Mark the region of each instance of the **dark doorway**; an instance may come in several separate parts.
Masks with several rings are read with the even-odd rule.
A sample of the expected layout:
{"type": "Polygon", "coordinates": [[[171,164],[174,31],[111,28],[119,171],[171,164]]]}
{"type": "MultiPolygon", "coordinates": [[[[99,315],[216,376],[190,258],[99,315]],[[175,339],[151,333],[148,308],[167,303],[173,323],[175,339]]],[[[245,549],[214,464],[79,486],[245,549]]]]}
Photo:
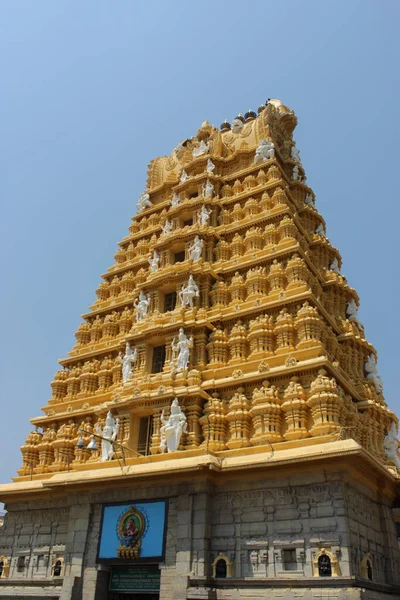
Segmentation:
{"type": "Polygon", "coordinates": [[[319,576],[329,576],[329,578],[332,574],[330,557],[324,554],[318,558],[318,564],[319,576]]]}

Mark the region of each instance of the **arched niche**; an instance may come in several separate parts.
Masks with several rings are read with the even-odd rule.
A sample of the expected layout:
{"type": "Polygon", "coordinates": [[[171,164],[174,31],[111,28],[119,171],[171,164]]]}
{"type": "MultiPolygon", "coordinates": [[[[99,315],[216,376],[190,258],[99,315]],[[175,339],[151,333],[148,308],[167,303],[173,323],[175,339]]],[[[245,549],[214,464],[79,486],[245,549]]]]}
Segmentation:
{"type": "Polygon", "coordinates": [[[63,576],[64,564],[64,558],[62,557],[55,557],[51,569],[51,576],[54,577],[59,577],[63,576]]]}
{"type": "Polygon", "coordinates": [[[9,575],[9,560],[7,556],[1,554],[0,559],[0,578],[7,578],[9,575]]]}
{"type": "Polygon", "coordinates": [[[360,569],[360,574],[362,578],[367,579],[373,581],[374,577],[374,572],[372,560],[370,553],[369,552],[364,555],[364,556],[361,562],[360,569]]]}
{"type": "Polygon", "coordinates": [[[336,577],[340,575],[339,567],[339,563],[336,555],[324,548],[321,548],[315,555],[313,562],[313,575],[316,577],[336,577]]]}
{"type": "Polygon", "coordinates": [[[225,554],[219,553],[218,555],[212,564],[212,576],[215,578],[229,578],[233,577],[233,564],[229,558],[225,554]]]}

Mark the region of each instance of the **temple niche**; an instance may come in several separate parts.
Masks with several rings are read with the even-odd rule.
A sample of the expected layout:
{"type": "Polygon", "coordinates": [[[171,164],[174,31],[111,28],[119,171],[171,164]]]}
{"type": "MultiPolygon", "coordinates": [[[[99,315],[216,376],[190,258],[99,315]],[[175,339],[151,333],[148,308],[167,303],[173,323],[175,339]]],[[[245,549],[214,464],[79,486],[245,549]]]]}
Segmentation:
{"type": "MultiPolygon", "coordinates": [[[[338,250],[330,244],[312,187],[307,184],[304,167],[293,139],[295,114],[277,101],[270,101],[255,114],[251,111],[218,129],[205,121],[195,136],[178,145],[169,157],[156,158],[149,166],[147,183],[137,202],[137,215],[132,219],[127,236],[119,242],[113,264],[103,276],[94,303],[76,331],[76,343],[51,381],[52,394],[43,415],[32,420],[36,428],[29,434],[22,449],[23,462],[19,477],[46,477],[58,471],[97,467],[103,454],[86,449],[95,432],[93,425],[109,411],[121,424],[114,443],[126,444],[126,456],[132,460],[168,449],[167,459],[190,448],[201,452],[246,452],[246,448],[274,445],[274,449],[334,441],[345,437],[357,440],[391,470],[400,464],[392,448],[397,419],[386,407],[375,351],[366,339],[364,327],[358,316],[359,298],[342,274],[342,262],[338,250]],[[161,411],[168,415],[175,397],[189,428],[181,432],[179,445],[163,442],[161,411]],[[146,419],[151,436],[138,432],[146,419]],[[86,446],[75,451],[79,435],[86,446]]],[[[110,460],[116,460],[123,450],[110,453],[110,460]]]]}

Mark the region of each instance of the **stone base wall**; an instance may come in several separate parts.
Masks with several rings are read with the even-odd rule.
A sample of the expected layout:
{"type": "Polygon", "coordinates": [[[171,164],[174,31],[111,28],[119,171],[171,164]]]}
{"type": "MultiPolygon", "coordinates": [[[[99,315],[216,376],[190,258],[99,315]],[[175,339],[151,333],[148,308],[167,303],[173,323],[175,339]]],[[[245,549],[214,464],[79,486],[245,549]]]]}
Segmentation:
{"type": "Polygon", "coordinates": [[[160,498],[169,498],[166,551],[161,570],[160,600],[213,599],[254,599],[272,598],[293,599],[330,598],[358,600],[400,599],[400,559],[399,544],[390,506],[368,488],[348,481],[346,473],[313,472],[283,477],[250,476],[223,481],[216,478],[149,486],[113,487],[97,493],[82,492],[51,501],[8,505],[4,526],[0,530],[0,555],[7,564],[9,577],[0,577],[0,598],[52,598],[62,600],[107,600],[109,566],[95,564],[99,538],[102,504],[110,502],[136,501],[160,498]],[[322,552],[330,557],[333,577],[321,578],[318,572],[318,559],[322,552]],[[222,556],[228,566],[228,580],[213,579],[216,563],[222,556]],[[56,561],[62,562],[60,577],[53,577],[56,561]],[[366,563],[372,571],[373,582],[367,580],[366,563]]]}

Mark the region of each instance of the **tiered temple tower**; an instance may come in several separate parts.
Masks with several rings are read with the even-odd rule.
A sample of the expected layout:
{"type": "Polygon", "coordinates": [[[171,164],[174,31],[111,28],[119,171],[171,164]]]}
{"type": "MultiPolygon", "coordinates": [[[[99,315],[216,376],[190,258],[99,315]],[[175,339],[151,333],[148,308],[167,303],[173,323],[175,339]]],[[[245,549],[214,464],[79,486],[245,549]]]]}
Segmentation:
{"type": "MultiPolygon", "coordinates": [[[[398,491],[397,417],[387,408],[377,370],[377,357],[357,314],[359,297],[342,273],[341,255],[331,244],[292,135],[297,122],[293,112],[277,100],[271,100],[254,112],[250,111],[217,129],[205,121],[195,136],[180,143],[170,156],[157,158],[149,164],[146,189],[140,197],[136,214],[97,290],[97,298],[76,331],[76,345],[63,360],[51,384],[52,394],[22,446],[22,464],[14,483],[3,487],[0,496],[9,502],[17,488],[25,501],[30,491],[43,499],[62,482],[89,494],[92,485],[120,486],[122,472],[125,485],[143,486],[126,480],[129,473],[162,480],[178,469],[185,484],[201,470],[207,470],[206,483],[229,472],[226,494],[214,487],[201,492],[214,498],[207,510],[214,514],[216,506],[232,512],[232,530],[215,542],[209,531],[206,546],[193,550],[185,572],[205,595],[219,560],[226,562],[222,577],[241,579],[287,577],[290,571],[311,578],[318,575],[320,556],[329,556],[331,576],[361,577],[378,582],[383,595],[396,583],[396,521],[400,520],[395,498],[398,491]],[[352,543],[348,524],[341,535],[332,524],[296,529],[316,494],[315,517],[339,518],[347,499],[335,504],[335,494],[326,483],[344,466],[336,467],[323,481],[305,475],[302,484],[315,487],[294,500],[293,482],[282,486],[277,498],[257,496],[269,467],[276,483],[276,468],[299,470],[304,462],[321,474],[321,457],[331,465],[345,456],[354,461],[353,470],[363,472],[365,488],[373,472],[371,488],[386,490],[387,499],[370,499],[389,522],[383,541],[352,543]],[[254,517],[247,536],[242,515],[248,505],[231,486],[238,473],[252,480],[240,490],[254,489],[254,505],[259,501],[269,533],[260,540],[256,533],[261,517],[254,517]],[[164,453],[161,428],[176,397],[187,422],[175,451],[164,453]],[[101,460],[100,441],[110,411],[117,436],[112,460],[101,460]],[[286,505],[286,529],[272,529],[280,506],[286,505]]],[[[163,598],[187,598],[181,590],[170,592],[166,582],[163,598]]],[[[340,476],[334,485],[349,485],[350,479],[340,476]]],[[[224,521],[213,515],[216,531],[224,521]]],[[[187,597],[209,598],[191,591],[187,597]]],[[[223,583],[218,597],[225,598],[223,583]]]]}

